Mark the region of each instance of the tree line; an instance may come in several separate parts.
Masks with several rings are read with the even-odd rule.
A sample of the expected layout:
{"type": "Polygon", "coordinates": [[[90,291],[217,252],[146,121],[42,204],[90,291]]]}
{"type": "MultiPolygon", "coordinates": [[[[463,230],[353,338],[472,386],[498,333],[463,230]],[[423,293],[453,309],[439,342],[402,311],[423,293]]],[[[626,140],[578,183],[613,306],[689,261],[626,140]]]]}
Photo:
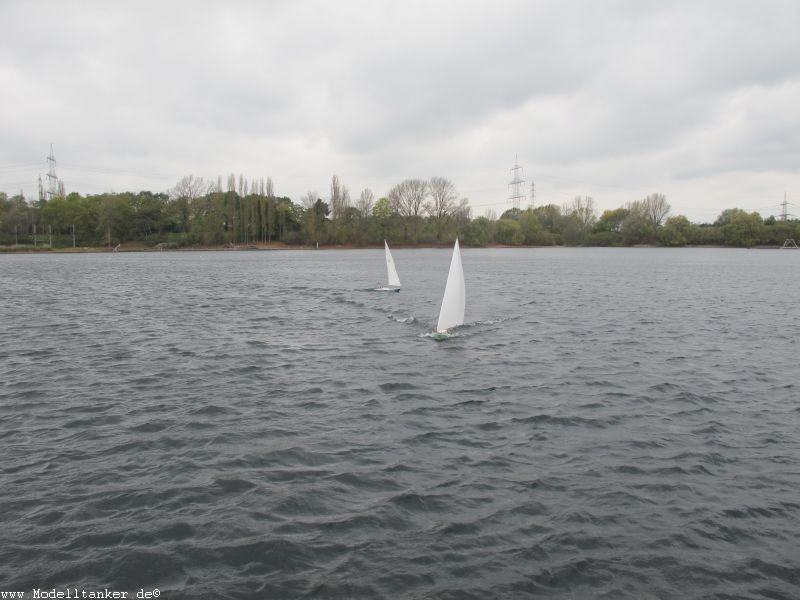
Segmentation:
{"type": "Polygon", "coordinates": [[[327,245],[378,245],[385,239],[394,244],[449,244],[457,235],[466,246],[509,245],[625,246],[648,244],[667,246],[716,245],[747,247],[758,245],[782,245],[786,239],[800,239],[800,220],[780,220],[735,208],[723,211],[713,224],[693,224],[683,215],[673,215],[664,195],[656,193],[598,215],[592,197],[577,197],[567,205],[546,204],[532,208],[507,210],[498,218],[493,213],[473,218],[467,199],[460,197],[454,184],[446,178],[407,179],[391,187],[380,199],[367,187],[354,199],[337,175],[333,176],[325,199],[311,191],[297,201],[275,194],[272,178],[250,180],[231,174],[224,181],[185,176],[166,193],[132,192],[85,195],[74,192],[36,201],[0,193],[0,245],[19,247],[115,246],[127,242],[170,248],[202,246],[327,245]]]}

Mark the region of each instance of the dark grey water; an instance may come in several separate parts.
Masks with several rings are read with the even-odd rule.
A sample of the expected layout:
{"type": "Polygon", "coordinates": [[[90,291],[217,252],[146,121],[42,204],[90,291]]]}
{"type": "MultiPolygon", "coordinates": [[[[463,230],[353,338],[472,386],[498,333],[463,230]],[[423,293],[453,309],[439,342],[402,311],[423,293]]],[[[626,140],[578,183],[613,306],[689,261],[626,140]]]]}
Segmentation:
{"type": "Polygon", "coordinates": [[[455,338],[439,343],[426,336],[435,323],[450,257],[446,250],[394,250],[403,290],[400,294],[365,291],[385,281],[383,250],[0,256],[0,591],[44,589],[159,591],[162,598],[699,598],[799,598],[800,594],[800,343],[800,252],[696,249],[463,250],[467,290],[467,323],[455,338]]]}

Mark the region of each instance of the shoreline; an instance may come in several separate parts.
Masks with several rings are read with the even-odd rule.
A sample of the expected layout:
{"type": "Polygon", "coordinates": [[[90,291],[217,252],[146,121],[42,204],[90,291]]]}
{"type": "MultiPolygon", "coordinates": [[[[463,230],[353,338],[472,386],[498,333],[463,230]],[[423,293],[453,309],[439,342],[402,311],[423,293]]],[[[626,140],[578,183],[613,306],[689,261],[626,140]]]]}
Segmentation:
{"type": "MultiPolygon", "coordinates": [[[[0,254],[73,254],[96,253],[173,252],[222,251],[227,252],[277,251],[312,250],[383,250],[380,244],[360,246],[350,245],[323,245],[317,246],[277,244],[254,244],[234,246],[226,245],[179,247],[162,247],[134,243],[123,244],[115,248],[92,246],[53,248],[46,246],[36,248],[26,247],[0,246],[0,254]]],[[[621,248],[625,249],[660,248],[678,249],[685,248],[774,250],[789,249],[797,249],[792,247],[786,248],[775,245],[761,245],[748,248],[719,245],[689,245],[676,247],[641,244],[630,246],[568,246],[560,245],[542,246],[489,244],[485,246],[466,247],[464,248],[499,249],[518,248],[522,249],[571,248],[621,248]]],[[[451,243],[443,244],[397,244],[392,246],[393,249],[424,249],[431,248],[445,249],[451,247],[451,243]]]]}

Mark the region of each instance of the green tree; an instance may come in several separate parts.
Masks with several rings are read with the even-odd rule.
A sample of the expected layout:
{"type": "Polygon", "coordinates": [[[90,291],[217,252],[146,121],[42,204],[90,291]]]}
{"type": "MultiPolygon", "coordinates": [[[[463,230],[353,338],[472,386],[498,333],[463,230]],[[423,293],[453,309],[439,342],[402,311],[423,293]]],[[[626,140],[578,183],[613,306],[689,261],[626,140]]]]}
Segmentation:
{"type": "Polygon", "coordinates": [[[733,219],[736,215],[740,215],[747,214],[744,210],[737,208],[732,208],[730,209],[726,209],[722,211],[714,223],[717,227],[722,227],[731,223],[733,219]]]}
{"type": "Polygon", "coordinates": [[[61,196],[55,196],[43,204],[40,211],[42,222],[50,227],[57,233],[64,233],[71,229],[71,226],[74,222],[71,209],[74,204],[67,197],[61,196]]]}
{"type": "Polygon", "coordinates": [[[685,216],[680,215],[668,218],[659,232],[659,242],[665,246],[685,246],[691,238],[691,231],[692,225],[685,216]]]}
{"type": "Polygon", "coordinates": [[[797,242],[800,241],[800,222],[793,220],[777,220],[773,216],[764,221],[761,233],[760,244],[775,245],[782,246],[787,239],[793,239],[797,242]]]}
{"type": "Polygon", "coordinates": [[[624,241],[621,233],[623,222],[630,212],[625,208],[619,208],[617,209],[604,211],[600,217],[595,223],[591,234],[588,235],[585,242],[586,245],[601,246],[610,246],[621,245],[624,241]]]}
{"type": "MultiPolygon", "coordinates": [[[[229,205],[233,200],[230,196],[236,192],[222,192],[218,186],[204,195],[194,199],[191,206],[191,216],[189,220],[191,227],[190,231],[183,232],[187,241],[209,245],[219,245],[225,243],[227,227],[229,223],[229,205]]],[[[179,226],[178,231],[182,231],[179,226]]]]}
{"type": "Polygon", "coordinates": [[[562,231],[563,220],[562,216],[561,209],[558,205],[550,204],[545,205],[534,208],[534,213],[540,223],[545,230],[555,234],[560,234],[562,231]]]}
{"type": "Polygon", "coordinates": [[[594,229],[595,232],[613,232],[617,233],[621,232],[622,224],[630,211],[625,208],[616,208],[618,209],[604,211],[595,224],[594,229]]]}
{"type": "Polygon", "coordinates": [[[336,243],[347,243],[360,244],[362,240],[362,221],[360,212],[355,206],[347,206],[344,210],[338,220],[339,226],[336,243]]]}
{"type": "Polygon", "coordinates": [[[521,213],[521,209],[515,207],[506,210],[500,215],[500,220],[512,220],[519,221],[521,213]]]}
{"type": "Polygon", "coordinates": [[[521,226],[519,222],[511,219],[499,219],[495,225],[495,242],[506,245],[521,245],[524,239],[521,226]]]}
{"type": "Polygon", "coordinates": [[[689,231],[689,244],[698,245],[720,245],[724,244],[724,238],[722,228],[711,224],[692,225],[689,231]]]}
{"type": "Polygon", "coordinates": [[[2,214],[0,214],[0,227],[5,243],[10,244],[22,244],[33,243],[34,239],[32,236],[33,230],[33,226],[36,222],[36,218],[35,209],[29,205],[21,194],[8,198],[6,195],[3,203],[2,214]]]}
{"type": "Polygon", "coordinates": [[[524,244],[529,245],[541,245],[543,229],[534,211],[530,208],[520,212],[518,220],[519,221],[524,244]]]}
{"type": "Polygon", "coordinates": [[[162,193],[154,194],[149,191],[141,191],[137,195],[130,198],[134,222],[134,231],[137,238],[146,240],[161,234],[165,226],[164,212],[168,201],[168,196],[162,193]]]}
{"type": "Polygon", "coordinates": [[[304,198],[304,202],[306,206],[303,217],[303,228],[306,236],[306,240],[312,244],[325,243],[326,239],[325,234],[325,221],[330,213],[329,207],[327,203],[316,197],[316,192],[308,192],[304,198]]]}
{"type": "Polygon", "coordinates": [[[385,197],[380,197],[374,204],[372,208],[372,216],[379,227],[381,233],[380,235],[381,239],[387,239],[387,232],[390,218],[392,214],[391,205],[389,199],[385,197]]]}
{"type": "Polygon", "coordinates": [[[485,217],[477,217],[469,222],[463,229],[461,233],[462,241],[465,246],[486,246],[489,242],[491,234],[491,222],[485,217]]]}
{"type": "Polygon", "coordinates": [[[105,194],[101,196],[100,204],[100,208],[98,221],[99,233],[105,236],[108,246],[126,241],[130,238],[132,217],[133,211],[131,206],[127,198],[118,194],[105,194]]]}
{"type": "Polygon", "coordinates": [[[729,222],[722,227],[725,244],[738,247],[753,247],[761,237],[762,219],[758,212],[748,213],[743,211],[733,214],[729,222]]]}

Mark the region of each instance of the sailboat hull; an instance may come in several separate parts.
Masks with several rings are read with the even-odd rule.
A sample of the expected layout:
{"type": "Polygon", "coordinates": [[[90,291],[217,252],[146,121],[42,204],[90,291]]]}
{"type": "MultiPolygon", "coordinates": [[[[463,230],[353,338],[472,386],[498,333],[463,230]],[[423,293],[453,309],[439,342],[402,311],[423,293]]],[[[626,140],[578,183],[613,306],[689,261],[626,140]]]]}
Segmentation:
{"type": "Polygon", "coordinates": [[[436,341],[443,341],[450,338],[451,336],[452,335],[447,332],[441,332],[435,331],[431,333],[431,337],[436,341]]]}

